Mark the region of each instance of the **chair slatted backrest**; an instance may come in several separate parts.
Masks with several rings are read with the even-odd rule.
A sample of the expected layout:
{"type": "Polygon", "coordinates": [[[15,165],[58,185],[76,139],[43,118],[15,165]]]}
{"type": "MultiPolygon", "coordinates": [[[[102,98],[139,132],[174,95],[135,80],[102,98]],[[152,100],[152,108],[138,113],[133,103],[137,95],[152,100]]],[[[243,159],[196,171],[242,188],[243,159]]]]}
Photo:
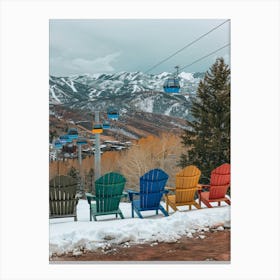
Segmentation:
{"type": "Polygon", "coordinates": [[[210,188],[209,199],[217,199],[225,197],[226,194],[230,184],[230,164],[226,163],[225,163],[215,169],[211,172],[210,184],[210,188]]]}
{"type": "Polygon", "coordinates": [[[141,177],[140,178],[140,206],[142,209],[146,209],[156,207],[158,207],[161,199],[164,192],[164,188],[169,177],[163,170],[159,169],[153,169],[146,173],[141,177]]]}
{"type": "Polygon", "coordinates": [[[76,204],[76,200],[77,180],[69,176],[60,175],[50,180],[49,187],[49,198],[50,216],[65,216],[73,214],[75,211],[76,204]]]}
{"type": "Polygon", "coordinates": [[[98,213],[107,212],[118,210],[120,202],[126,181],[125,177],[118,173],[112,172],[111,172],[104,175],[95,181],[96,209],[98,213]]]}
{"type": "Polygon", "coordinates": [[[176,189],[176,203],[190,202],[194,199],[194,195],[197,189],[197,186],[201,175],[201,171],[195,166],[191,165],[186,167],[176,174],[176,179],[175,183],[176,189]],[[189,189],[189,191],[179,191],[182,190],[186,190],[184,189],[189,189]]]}

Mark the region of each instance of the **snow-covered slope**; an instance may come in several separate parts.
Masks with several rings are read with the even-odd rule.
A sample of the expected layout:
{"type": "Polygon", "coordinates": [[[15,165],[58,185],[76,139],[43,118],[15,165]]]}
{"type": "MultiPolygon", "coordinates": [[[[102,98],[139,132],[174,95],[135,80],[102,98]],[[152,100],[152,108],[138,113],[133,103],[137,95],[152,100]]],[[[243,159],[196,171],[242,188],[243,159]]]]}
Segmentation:
{"type": "Polygon", "coordinates": [[[63,104],[75,109],[92,110],[97,108],[102,110],[106,107],[113,105],[119,109],[134,110],[138,110],[146,112],[163,114],[183,118],[187,116],[190,105],[190,99],[188,95],[195,96],[196,91],[199,81],[203,77],[203,73],[186,73],[182,72],[179,76],[181,89],[179,94],[167,94],[163,92],[163,83],[172,74],[164,72],[157,75],[151,74],[145,74],[141,72],[118,72],[120,73],[108,74],[81,75],[66,77],[58,77],[50,76],[49,81],[49,100],[50,104],[63,104]]]}

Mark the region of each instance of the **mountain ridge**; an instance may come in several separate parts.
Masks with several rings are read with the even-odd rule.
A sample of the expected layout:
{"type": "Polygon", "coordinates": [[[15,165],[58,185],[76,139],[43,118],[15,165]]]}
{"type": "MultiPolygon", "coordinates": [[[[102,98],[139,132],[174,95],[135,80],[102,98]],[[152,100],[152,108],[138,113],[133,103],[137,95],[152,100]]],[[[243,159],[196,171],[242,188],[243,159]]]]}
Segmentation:
{"type": "Polygon", "coordinates": [[[105,110],[110,106],[115,106],[122,113],[126,113],[129,111],[141,111],[149,113],[154,113],[181,118],[190,118],[189,111],[191,104],[191,98],[195,97],[197,88],[200,80],[204,75],[204,73],[189,73],[183,72],[179,74],[180,84],[181,88],[179,94],[171,94],[163,92],[163,84],[165,80],[173,74],[165,72],[158,74],[145,74],[141,72],[127,72],[123,71],[118,73],[108,74],[103,73],[97,74],[74,75],[63,77],[49,76],[49,105],[63,105],[67,108],[91,111],[98,110],[105,110]]]}

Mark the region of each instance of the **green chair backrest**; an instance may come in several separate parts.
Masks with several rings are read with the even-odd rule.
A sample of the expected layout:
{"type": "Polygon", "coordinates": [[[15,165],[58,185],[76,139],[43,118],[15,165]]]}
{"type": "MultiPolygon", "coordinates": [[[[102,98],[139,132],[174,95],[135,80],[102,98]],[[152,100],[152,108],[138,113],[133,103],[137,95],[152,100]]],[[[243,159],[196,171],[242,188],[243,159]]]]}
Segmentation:
{"type": "Polygon", "coordinates": [[[114,211],[118,209],[126,181],[125,177],[118,173],[111,172],[106,174],[95,181],[96,208],[96,209],[98,213],[114,211]]]}

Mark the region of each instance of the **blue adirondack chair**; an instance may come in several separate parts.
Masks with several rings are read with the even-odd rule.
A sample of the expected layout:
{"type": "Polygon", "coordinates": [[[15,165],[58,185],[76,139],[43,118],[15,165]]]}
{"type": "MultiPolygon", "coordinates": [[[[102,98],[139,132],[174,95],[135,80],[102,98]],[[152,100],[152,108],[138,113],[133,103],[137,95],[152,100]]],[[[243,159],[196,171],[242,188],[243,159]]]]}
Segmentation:
{"type": "Polygon", "coordinates": [[[143,175],[140,179],[140,192],[135,191],[131,190],[127,190],[131,202],[132,212],[132,217],[134,217],[134,210],[139,217],[139,218],[143,218],[140,212],[143,211],[155,210],[157,215],[159,210],[166,216],[168,216],[168,212],[161,206],[160,202],[163,194],[169,191],[164,189],[164,188],[168,179],[168,175],[164,171],[160,169],[153,169],[143,175]],[[133,196],[138,196],[139,198],[137,199],[133,196]]]}

